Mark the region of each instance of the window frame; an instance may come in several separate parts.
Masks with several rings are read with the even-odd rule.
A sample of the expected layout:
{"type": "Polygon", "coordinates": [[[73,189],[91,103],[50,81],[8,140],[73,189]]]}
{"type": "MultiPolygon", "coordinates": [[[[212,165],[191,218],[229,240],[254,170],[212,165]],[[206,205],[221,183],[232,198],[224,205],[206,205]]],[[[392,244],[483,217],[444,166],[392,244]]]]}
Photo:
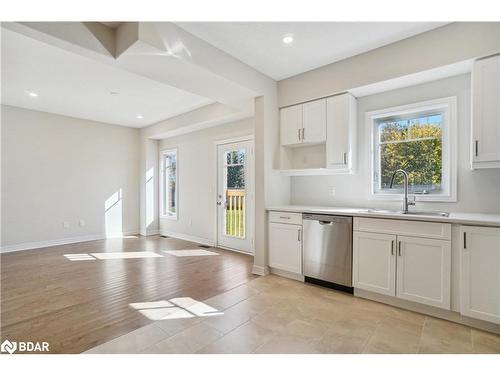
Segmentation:
{"type": "Polygon", "coordinates": [[[178,220],[179,206],[179,183],[178,185],[179,177],[179,158],[178,149],[176,146],[175,148],[171,148],[160,151],[159,170],[159,216],[163,219],[178,220]],[[164,177],[165,169],[164,165],[165,159],[165,155],[176,153],[175,154],[176,158],[175,186],[176,187],[175,191],[176,213],[168,212],[164,212],[163,208],[165,201],[165,175],[164,177]]]}
{"type": "Polygon", "coordinates": [[[443,114],[442,131],[442,187],[443,193],[426,195],[422,194],[409,194],[415,196],[416,201],[439,202],[457,202],[457,196],[457,97],[453,96],[393,107],[372,111],[366,113],[366,124],[370,147],[369,158],[370,171],[369,176],[369,194],[370,198],[375,200],[398,201],[402,199],[403,194],[377,192],[375,187],[377,168],[375,164],[380,158],[375,154],[377,149],[378,120],[393,117],[403,117],[423,115],[430,112],[439,112],[443,114]]]}

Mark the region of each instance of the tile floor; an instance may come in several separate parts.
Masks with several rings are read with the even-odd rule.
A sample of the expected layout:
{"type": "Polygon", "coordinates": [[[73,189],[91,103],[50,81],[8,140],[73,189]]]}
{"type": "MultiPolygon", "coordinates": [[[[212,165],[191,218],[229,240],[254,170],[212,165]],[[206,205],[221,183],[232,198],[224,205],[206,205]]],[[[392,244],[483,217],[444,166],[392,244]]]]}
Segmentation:
{"type": "Polygon", "coordinates": [[[85,353],[496,353],[500,353],[500,336],[453,323],[315,286],[271,275],[252,280],[248,283],[209,299],[205,303],[223,312],[223,315],[182,319],[160,320],[91,349],[85,353]]]}

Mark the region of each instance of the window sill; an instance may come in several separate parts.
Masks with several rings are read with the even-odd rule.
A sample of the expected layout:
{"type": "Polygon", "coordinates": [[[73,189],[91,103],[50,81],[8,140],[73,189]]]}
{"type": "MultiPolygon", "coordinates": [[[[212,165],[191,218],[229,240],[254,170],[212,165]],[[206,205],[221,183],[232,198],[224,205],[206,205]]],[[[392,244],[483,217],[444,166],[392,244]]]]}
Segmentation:
{"type": "MultiPolygon", "coordinates": [[[[453,196],[435,195],[436,196],[429,195],[414,195],[409,192],[408,196],[413,198],[415,196],[415,202],[424,202],[441,203],[439,202],[446,203],[452,203],[457,202],[457,198],[453,196]]],[[[370,198],[373,200],[382,201],[400,201],[404,198],[404,194],[371,194],[370,198]]]]}

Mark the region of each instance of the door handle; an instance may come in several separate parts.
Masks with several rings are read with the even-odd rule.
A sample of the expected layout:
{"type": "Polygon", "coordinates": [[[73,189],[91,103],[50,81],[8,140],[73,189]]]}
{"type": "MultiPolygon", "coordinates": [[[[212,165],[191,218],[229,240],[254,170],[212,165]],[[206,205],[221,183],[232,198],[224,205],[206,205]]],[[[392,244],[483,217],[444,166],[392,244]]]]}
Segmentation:
{"type": "Polygon", "coordinates": [[[343,161],[344,165],[347,164],[347,154],[345,151],[343,154],[343,161]]]}
{"type": "Polygon", "coordinates": [[[299,243],[301,240],[301,229],[298,229],[298,236],[297,239],[299,243]]]}
{"type": "Polygon", "coordinates": [[[302,140],[305,140],[305,128],[302,128],[302,140]]]}
{"type": "Polygon", "coordinates": [[[478,140],[475,140],[475,155],[477,158],[478,154],[478,140]]]}
{"type": "Polygon", "coordinates": [[[300,142],[301,138],[301,129],[300,128],[296,130],[298,130],[298,139],[300,142]]]}
{"type": "Polygon", "coordinates": [[[391,255],[394,255],[394,248],[395,242],[393,239],[391,242],[391,255]]]}
{"type": "Polygon", "coordinates": [[[401,241],[399,241],[398,244],[398,253],[400,257],[401,255],[401,241]]]}
{"type": "Polygon", "coordinates": [[[331,225],[334,223],[331,221],[319,221],[319,224],[322,225],[331,225]]]}
{"type": "Polygon", "coordinates": [[[223,202],[218,201],[217,204],[218,205],[220,206],[222,203],[223,202]]]}

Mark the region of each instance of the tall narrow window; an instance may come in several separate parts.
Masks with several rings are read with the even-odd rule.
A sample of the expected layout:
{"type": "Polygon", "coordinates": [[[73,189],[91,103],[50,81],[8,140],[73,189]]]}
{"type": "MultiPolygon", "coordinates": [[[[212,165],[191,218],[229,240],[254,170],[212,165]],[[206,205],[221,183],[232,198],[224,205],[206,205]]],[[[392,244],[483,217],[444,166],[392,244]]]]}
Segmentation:
{"type": "Polygon", "coordinates": [[[178,209],[177,159],[177,149],[169,149],[161,152],[160,157],[160,215],[164,218],[177,219],[178,209]]]}

